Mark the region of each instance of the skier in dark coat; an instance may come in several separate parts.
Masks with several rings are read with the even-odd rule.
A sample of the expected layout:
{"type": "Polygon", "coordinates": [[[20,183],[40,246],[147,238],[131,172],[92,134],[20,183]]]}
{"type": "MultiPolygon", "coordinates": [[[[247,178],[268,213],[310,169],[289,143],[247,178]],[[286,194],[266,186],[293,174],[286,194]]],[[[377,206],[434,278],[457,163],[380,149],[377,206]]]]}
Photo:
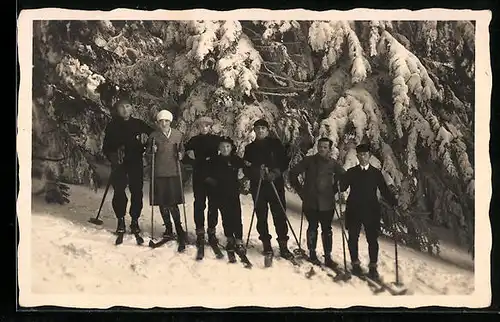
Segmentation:
{"type": "Polygon", "coordinates": [[[212,157],[217,155],[219,140],[219,136],[209,133],[213,122],[211,118],[207,117],[202,117],[196,121],[200,129],[200,134],[193,137],[187,142],[185,148],[187,157],[194,163],[192,180],[193,184],[194,204],[194,217],[197,239],[196,244],[198,248],[198,260],[202,259],[204,255],[205,229],[205,210],[208,200],[207,229],[208,240],[211,245],[218,245],[218,241],[216,237],[216,227],[218,223],[218,211],[217,207],[213,201],[211,191],[213,191],[205,181],[209,172],[208,163],[212,157]]]}
{"type": "Polygon", "coordinates": [[[125,217],[128,200],[125,191],[127,184],[130,190],[131,200],[129,212],[132,220],[130,226],[132,233],[139,233],[140,231],[138,220],[141,214],[143,205],[143,154],[145,150],[145,144],[147,137],[154,130],[142,120],[132,117],[132,105],[128,99],[122,99],[115,103],[113,114],[115,114],[113,120],[107,125],[103,142],[103,153],[111,163],[112,170],[111,175],[112,184],[114,192],[112,203],[113,209],[117,218],[117,233],[125,233],[125,217]]]}
{"type": "Polygon", "coordinates": [[[358,275],[363,274],[358,256],[358,243],[361,227],[364,227],[365,232],[368,245],[369,257],[369,276],[375,279],[380,278],[377,269],[378,254],[379,248],[378,241],[378,237],[380,229],[381,213],[380,205],[377,196],[377,190],[378,188],[383,198],[389,202],[393,207],[398,205],[397,197],[393,195],[386,183],[381,171],[369,164],[370,154],[369,146],[366,144],[362,144],[357,147],[357,156],[359,161],[359,165],[352,167],[342,176],[341,183],[341,191],[345,191],[350,187],[345,216],[345,225],[349,235],[348,244],[352,265],[352,270],[353,274],[358,275]]]}
{"type": "Polygon", "coordinates": [[[256,140],[246,146],[244,156],[244,160],[246,163],[245,175],[250,179],[250,189],[255,205],[257,221],[257,230],[259,234],[259,238],[263,244],[264,254],[268,260],[273,258],[273,251],[271,245],[271,238],[268,227],[268,209],[270,207],[277,236],[281,257],[288,259],[292,259],[293,255],[289,250],[287,246],[288,238],[288,230],[286,218],[281,205],[286,209],[286,205],[283,172],[287,170],[288,166],[288,162],[284,147],[279,139],[269,137],[269,123],[262,118],[254,123],[254,130],[256,134],[256,140]],[[257,196],[258,183],[262,179],[259,195],[257,196]],[[277,193],[274,190],[271,183],[274,183],[277,193]]]}
{"type": "Polygon", "coordinates": [[[246,253],[242,240],[243,236],[242,217],[240,198],[240,190],[239,180],[244,176],[241,171],[244,167],[244,163],[242,159],[236,155],[234,142],[228,137],[222,137],[219,146],[219,154],[211,159],[209,164],[210,168],[210,174],[205,180],[214,192],[213,198],[219,210],[221,211],[224,234],[227,239],[227,243],[226,248],[230,261],[234,263],[234,252],[236,251],[240,256],[246,253]]]}
{"type": "Polygon", "coordinates": [[[331,258],[333,240],[332,231],[332,222],[334,214],[335,202],[334,196],[337,192],[337,182],[341,176],[345,171],[330,155],[333,142],[327,138],[322,138],[318,140],[318,154],[305,157],[289,171],[289,176],[292,187],[297,191],[303,202],[302,207],[304,213],[308,221],[307,238],[307,245],[309,252],[309,257],[312,262],[319,263],[319,260],[316,254],[316,249],[318,233],[318,224],[321,224],[322,235],[321,233],[325,260],[325,265],[331,268],[334,264],[331,258]],[[304,174],[304,185],[300,184],[298,177],[300,174],[304,174]]]}
{"type": "Polygon", "coordinates": [[[183,153],[182,133],[170,126],[173,118],[172,113],[167,110],[162,110],[157,115],[158,130],[154,131],[150,136],[147,142],[148,152],[155,152],[154,173],[154,194],[150,191],[150,204],[159,206],[161,215],[166,229],[163,238],[172,239],[172,225],[169,217],[172,216],[177,235],[178,244],[178,251],[181,252],[185,250],[185,232],[181,224],[180,213],[178,205],[183,203],[184,198],[180,178],[178,163],[182,159],[183,153]]]}

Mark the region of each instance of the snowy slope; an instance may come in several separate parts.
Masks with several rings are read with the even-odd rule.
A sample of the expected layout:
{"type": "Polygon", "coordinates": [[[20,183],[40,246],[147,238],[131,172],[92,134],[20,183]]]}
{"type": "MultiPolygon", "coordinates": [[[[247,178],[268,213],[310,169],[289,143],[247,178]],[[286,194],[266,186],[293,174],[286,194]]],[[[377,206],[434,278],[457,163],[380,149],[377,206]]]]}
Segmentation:
{"type": "MultiPolygon", "coordinates": [[[[347,283],[334,284],[325,273],[316,268],[316,275],[308,280],[304,275],[311,267],[308,263],[299,268],[293,267],[288,261],[276,259],[272,268],[264,269],[260,243],[254,226],[252,231],[250,244],[256,247],[249,249],[248,255],[255,267],[249,271],[240,264],[228,264],[226,258],[217,260],[210,248],[206,247],[205,258],[202,262],[195,261],[195,247],[190,245],[182,255],[176,252],[176,243],[172,242],[160,248],[153,250],[148,247],[151,208],[147,206],[147,189],[145,193],[145,206],[140,222],[145,240],[144,246],[136,246],[134,237],[127,234],[122,245],[115,246],[113,232],[116,224],[111,206],[111,188],[101,216],[105,223],[101,228],[86,222],[90,217],[95,216],[102,197],[103,189],[96,193],[85,187],[71,186],[71,203],[67,205],[48,205],[40,197],[32,197],[32,289],[33,293],[56,294],[133,294],[177,296],[195,296],[201,294],[209,294],[214,297],[230,295],[234,297],[275,295],[285,297],[300,294],[303,298],[328,297],[353,297],[373,294],[361,280],[353,279],[347,283]]],[[[400,271],[403,280],[414,295],[466,295],[474,291],[474,276],[472,272],[410,249],[399,247],[400,271]]],[[[380,245],[380,271],[387,281],[394,281],[394,270],[393,243],[383,240],[380,245]]],[[[245,239],[252,211],[252,203],[250,197],[242,196],[245,239]]],[[[341,231],[334,226],[334,259],[342,264],[341,231]]],[[[192,212],[192,194],[186,192],[188,227],[191,236],[194,231],[192,212]]],[[[300,224],[300,215],[293,211],[297,206],[291,199],[289,217],[298,236],[300,224]]],[[[360,258],[365,265],[368,258],[365,237],[360,237],[360,258]]],[[[158,238],[163,231],[159,211],[155,208],[155,234],[158,238]]],[[[221,243],[225,244],[220,221],[218,231],[221,243]]],[[[290,232],[290,250],[297,248],[290,232]]],[[[269,216],[270,230],[274,237],[271,215],[269,216]]],[[[321,240],[318,240],[318,252],[322,255],[321,240]]],[[[305,243],[305,224],[301,242],[305,243]]],[[[33,180],[33,191],[39,182],[33,180]]],[[[275,239],[272,247],[277,247],[275,239]]]]}

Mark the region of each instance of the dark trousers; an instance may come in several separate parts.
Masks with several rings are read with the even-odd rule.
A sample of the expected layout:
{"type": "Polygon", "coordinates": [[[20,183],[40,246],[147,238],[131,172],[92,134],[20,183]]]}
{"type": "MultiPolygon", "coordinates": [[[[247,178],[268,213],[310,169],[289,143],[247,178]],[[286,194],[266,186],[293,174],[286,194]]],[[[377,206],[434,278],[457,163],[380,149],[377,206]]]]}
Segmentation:
{"type": "Polygon", "coordinates": [[[171,215],[177,233],[177,235],[182,234],[183,230],[180,217],[180,212],[178,207],[177,205],[175,206],[160,206],[160,212],[163,220],[166,227],[171,227],[172,225],[170,218],[171,215]]]}
{"type": "Polygon", "coordinates": [[[205,210],[208,200],[208,212],[207,216],[208,226],[208,230],[214,231],[218,223],[218,209],[211,192],[215,188],[213,188],[206,184],[200,176],[194,176],[193,179],[194,208],[194,216],[195,226],[197,231],[204,231],[205,223],[205,210]]]}
{"type": "Polygon", "coordinates": [[[258,198],[256,195],[257,192],[256,185],[252,189],[252,195],[255,205],[257,221],[257,230],[259,234],[259,238],[263,243],[268,244],[272,237],[269,233],[268,222],[268,212],[270,207],[274,224],[278,242],[286,242],[288,239],[288,228],[285,216],[286,216],[281,207],[279,200],[281,200],[282,205],[286,208],[286,204],[284,186],[282,185],[275,185],[277,191],[277,195],[269,182],[263,181],[258,198]]]}
{"type": "Polygon", "coordinates": [[[241,240],[243,236],[242,218],[241,205],[239,195],[225,194],[221,194],[216,196],[217,204],[219,209],[221,213],[222,221],[224,232],[225,237],[229,239],[233,238],[241,240]]]}
{"type": "Polygon", "coordinates": [[[334,212],[334,210],[320,211],[319,210],[305,209],[304,213],[308,221],[307,236],[307,246],[310,251],[315,251],[317,243],[318,231],[318,226],[321,225],[321,234],[323,246],[324,251],[325,255],[330,254],[332,250],[333,239],[332,228],[332,223],[334,212]]]}
{"type": "Polygon", "coordinates": [[[112,170],[112,184],[114,192],[112,200],[112,206],[117,218],[121,218],[125,217],[128,200],[125,190],[128,185],[131,197],[129,213],[133,219],[137,219],[140,217],[143,205],[143,168],[142,159],[137,162],[125,164],[123,164],[117,167],[112,170]]]}
{"type": "Polygon", "coordinates": [[[372,218],[367,219],[359,218],[349,218],[348,220],[346,216],[346,227],[349,236],[348,241],[348,245],[351,259],[352,263],[359,263],[358,250],[358,242],[361,229],[363,225],[368,245],[368,250],[369,254],[370,264],[376,264],[378,260],[378,255],[379,249],[378,238],[380,227],[380,220],[375,220],[372,218]]]}

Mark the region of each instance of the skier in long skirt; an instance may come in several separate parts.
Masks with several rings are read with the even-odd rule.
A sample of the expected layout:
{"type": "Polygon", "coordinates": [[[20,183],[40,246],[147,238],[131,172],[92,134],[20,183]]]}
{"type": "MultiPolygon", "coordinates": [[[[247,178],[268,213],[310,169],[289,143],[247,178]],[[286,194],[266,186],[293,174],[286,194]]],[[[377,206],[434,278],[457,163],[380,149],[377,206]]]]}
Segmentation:
{"type": "Polygon", "coordinates": [[[316,249],[318,236],[318,226],[320,223],[322,232],[321,235],[325,260],[324,262],[327,267],[333,267],[334,264],[332,260],[331,255],[333,245],[332,222],[334,214],[335,200],[334,196],[337,192],[337,182],[345,170],[330,156],[333,143],[329,138],[319,138],[317,146],[318,153],[305,157],[289,171],[289,176],[291,185],[298,193],[302,201],[302,209],[305,216],[308,221],[307,235],[307,245],[309,252],[309,257],[310,261],[316,264],[320,263],[316,253],[316,249]],[[303,185],[301,185],[298,179],[299,175],[304,175],[303,185]]]}
{"type": "Polygon", "coordinates": [[[106,127],[103,145],[103,153],[111,163],[111,182],[114,192],[112,200],[112,204],[117,220],[117,227],[116,232],[122,234],[126,231],[125,218],[128,199],[125,191],[128,185],[131,197],[129,213],[131,218],[130,230],[134,233],[139,233],[140,229],[138,221],[142,212],[143,204],[143,155],[147,138],[154,130],[142,120],[132,117],[133,106],[128,99],[122,98],[116,102],[113,108],[113,119],[106,127]]]}
{"type": "Polygon", "coordinates": [[[256,135],[256,139],[245,147],[244,160],[246,163],[245,174],[250,180],[250,189],[255,204],[257,223],[257,230],[259,234],[259,239],[262,240],[266,266],[270,266],[274,255],[271,245],[271,237],[268,226],[268,210],[271,210],[281,257],[290,260],[294,257],[287,247],[288,239],[288,228],[284,210],[286,210],[286,205],[283,173],[287,170],[288,166],[287,158],[284,147],[280,140],[269,136],[269,125],[266,120],[260,119],[254,123],[254,130],[256,135]],[[261,183],[258,197],[257,192],[259,187],[259,182],[261,183]]]}
{"type": "Polygon", "coordinates": [[[178,205],[183,203],[183,194],[178,166],[178,162],[182,159],[183,153],[182,133],[170,126],[173,119],[172,113],[167,110],[161,110],[156,117],[158,129],[151,134],[147,143],[148,151],[153,152],[155,156],[154,169],[154,189],[150,189],[150,204],[159,206],[161,215],[166,228],[163,238],[171,238],[172,234],[172,225],[170,221],[170,214],[171,216],[177,233],[178,251],[181,252],[185,250],[185,233],[181,223],[180,211],[178,205]],[[154,190],[154,197],[151,192],[154,190]]]}
{"type": "Polygon", "coordinates": [[[246,252],[242,240],[243,234],[241,205],[240,200],[240,189],[239,181],[243,176],[242,170],[244,166],[243,160],[236,155],[234,142],[228,137],[224,137],[220,139],[219,148],[219,154],[211,159],[209,164],[210,170],[210,174],[205,180],[214,192],[214,200],[219,210],[221,211],[224,234],[227,239],[226,249],[228,253],[229,262],[235,263],[235,259],[234,255],[235,251],[239,256],[243,256],[246,252]]]}
{"type": "Polygon", "coordinates": [[[345,224],[349,235],[348,244],[352,265],[352,273],[356,275],[363,274],[358,256],[358,243],[361,227],[362,225],[365,231],[369,255],[369,269],[368,276],[374,279],[379,279],[379,274],[377,270],[377,266],[379,247],[378,240],[380,228],[381,214],[380,205],[377,196],[377,189],[379,190],[383,198],[393,206],[397,206],[398,202],[397,198],[390,190],[380,170],[370,165],[369,160],[371,155],[369,145],[367,144],[361,144],[356,147],[359,164],[351,168],[342,176],[341,183],[341,191],[345,191],[350,188],[349,196],[348,196],[345,215],[345,224]]]}

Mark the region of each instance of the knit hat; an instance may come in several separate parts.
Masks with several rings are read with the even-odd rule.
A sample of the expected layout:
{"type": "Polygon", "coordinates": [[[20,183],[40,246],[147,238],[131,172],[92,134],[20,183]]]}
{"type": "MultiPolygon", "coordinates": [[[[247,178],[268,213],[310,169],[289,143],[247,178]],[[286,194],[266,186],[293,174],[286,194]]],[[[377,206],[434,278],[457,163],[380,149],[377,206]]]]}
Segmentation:
{"type": "Polygon", "coordinates": [[[254,122],[253,126],[255,127],[259,126],[263,126],[267,128],[269,128],[269,123],[264,119],[260,119],[255,122],[254,122]]]}
{"type": "Polygon", "coordinates": [[[156,119],[157,121],[164,120],[172,121],[173,119],[173,115],[170,111],[166,110],[162,110],[157,114],[156,119]]]}
{"type": "Polygon", "coordinates": [[[201,125],[204,124],[212,125],[214,123],[213,121],[210,117],[204,116],[202,117],[200,117],[197,121],[197,123],[201,125]]]}
{"type": "Polygon", "coordinates": [[[370,148],[368,144],[361,144],[356,147],[356,151],[361,153],[362,152],[370,152],[370,148]]]}
{"type": "Polygon", "coordinates": [[[234,142],[230,137],[226,136],[222,137],[221,136],[219,143],[228,143],[232,145],[233,146],[234,146],[234,142]]]}

